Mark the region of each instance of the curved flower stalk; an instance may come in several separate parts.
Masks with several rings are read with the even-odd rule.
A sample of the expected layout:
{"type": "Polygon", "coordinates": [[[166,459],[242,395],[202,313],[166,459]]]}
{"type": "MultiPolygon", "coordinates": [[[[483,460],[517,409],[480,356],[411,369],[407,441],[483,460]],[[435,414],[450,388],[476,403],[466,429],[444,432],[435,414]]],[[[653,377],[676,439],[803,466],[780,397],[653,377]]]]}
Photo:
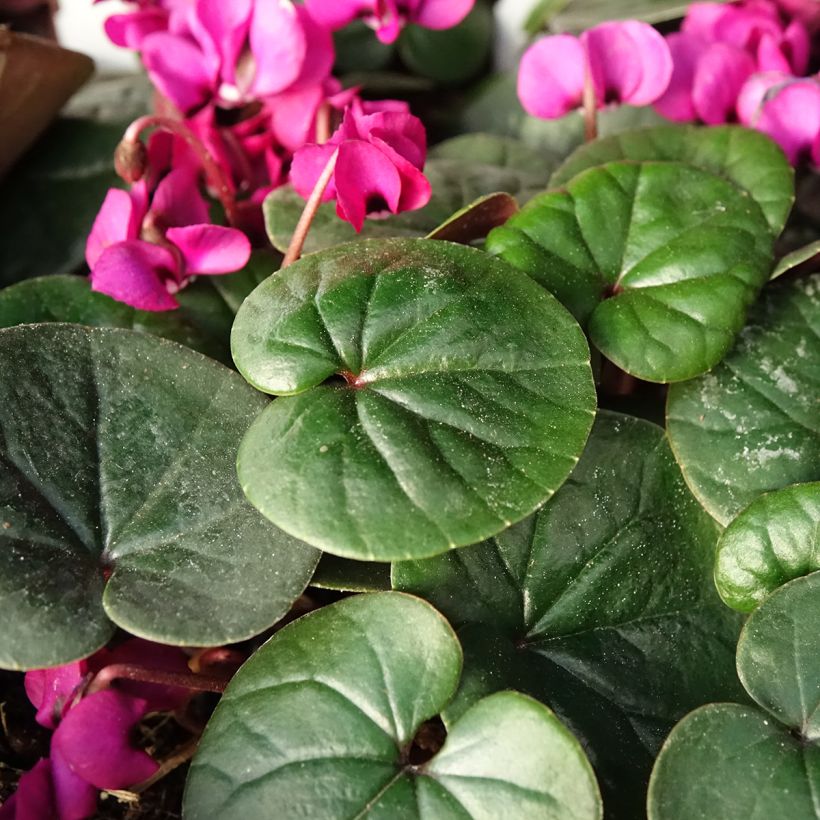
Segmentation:
{"type": "Polygon", "coordinates": [[[584,105],[590,118],[595,111],[612,103],[624,103],[638,106],[651,104],[666,91],[673,69],[672,58],[664,38],[652,27],[640,21],[604,22],[583,33],[579,38],[569,35],[546,36],[535,42],[522,57],[518,78],[518,95],[525,110],[533,116],[547,119],[558,118],[584,105]]]}
{"type": "Polygon", "coordinates": [[[406,24],[415,24],[428,29],[439,30],[451,28],[459,24],[473,8],[475,0],[305,0],[307,8],[316,20],[334,30],[341,28],[358,18],[374,29],[379,40],[386,44],[394,43],[406,24]]]}
{"type": "Polygon", "coordinates": [[[336,200],[337,215],[360,231],[367,216],[375,217],[418,209],[428,204],[432,188],[423,173],[427,150],[425,129],[420,120],[411,114],[403,104],[388,102],[374,105],[355,100],[345,113],[341,125],[326,143],[309,145],[299,150],[294,157],[291,178],[295,188],[305,199],[311,195],[329,164],[333,162],[334,168],[327,181],[322,197],[323,201],[336,200]]]}
{"type": "Polygon", "coordinates": [[[190,690],[177,686],[128,681],[115,690],[107,688],[91,693],[89,684],[104,668],[123,663],[138,663],[173,676],[189,675],[187,657],[182,650],[133,638],[112,651],[104,649],[87,659],[55,668],[27,672],[25,679],[26,693],[37,711],[37,722],[53,731],[49,757],[41,760],[21,778],[16,793],[0,807],[0,820],[82,820],[95,814],[99,789],[123,789],[150,778],[159,766],[148,754],[132,745],[131,734],[140,721],[150,712],[181,708],[190,699],[190,690]]]}

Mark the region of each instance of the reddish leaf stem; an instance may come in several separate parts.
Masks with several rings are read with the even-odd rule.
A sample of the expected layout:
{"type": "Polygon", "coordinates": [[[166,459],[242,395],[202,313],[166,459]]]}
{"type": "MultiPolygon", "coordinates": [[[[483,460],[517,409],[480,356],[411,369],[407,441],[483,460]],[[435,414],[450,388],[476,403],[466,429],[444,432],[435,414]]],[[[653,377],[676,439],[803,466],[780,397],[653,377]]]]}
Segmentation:
{"type": "Polygon", "coordinates": [[[583,108],[585,131],[585,142],[593,142],[598,136],[598,117],[596,93],[593,79],[591,69],[587,61],[584,80],[583,101],[583,108]]]}
{"type": "Polygon", "coordinates": [[[281,267],[282,270],[299,259],[302,253],[306,239],[313,221],[335,170],[338,154],[338,150],[333,153],[321,174],[308,200],[292,237],[281,267]]]}
{"type": "Polygon", "coordinates": [[[100,670],[90,683],[86,692],[86,696],[102,691],[110,687],[115,680],[122,679],[185,688],[197,691],[205,691],[221,693],[225,690],[228,681],[222,678],[190,673],[182,673],[148,668],[133,664],[122,663],[109,665],[100,670]]]}
{"type": "Polygon", "coordinates": [[[134,146],[139,143],[142,132],[151,127],[161,128],[183,139],[194,152],[201,163],[210,187],[214,190],[225,212],[229,225],[237,226],[239,217],[234,191],[230,180],[225,172],[214,159],[203,144],[185,124],[177,120],[156,115],[146,115],[132,122],[126,131],[120,146],[134,146]]]}

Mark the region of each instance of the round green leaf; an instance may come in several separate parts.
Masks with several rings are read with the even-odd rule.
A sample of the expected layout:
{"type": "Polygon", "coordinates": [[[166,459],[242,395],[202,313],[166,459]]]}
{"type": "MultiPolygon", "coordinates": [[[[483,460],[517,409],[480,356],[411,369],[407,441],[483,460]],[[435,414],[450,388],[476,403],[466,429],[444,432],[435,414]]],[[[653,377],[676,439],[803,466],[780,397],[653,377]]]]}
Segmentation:
{"type": "Polygon", "coordinates": [[[305,616],[279,632],[239,670],[209,722],[192,765],[185,794],[185,817],[194,820],[266,817],[275,805],[277,819],[354,817],[489,820],[502,816],[559,820],[593,820],[602,816],[594,777],[578,743],[545,707],[517,693],[505,692],[479,702],[452,727],[443,748],[428,763],[411,763],[410,747],[422,723],[440,713],[456,689],[461,667],[461,649],[449,625],[433,608],[418,599],[391,592],[350,598],[305,616]]]}
{"type": "Polygon", "coordinates": [[[738,644],[737,663],[740,678],[752,698],[781,722],[797,730],[806,741],[817,744],[820,740],[820,607],[820,571],[787,583],[774,593],[749,617],[738,644]]]}
{"type": "Polygon", "coordinates": [[[650,784],[648,804],[649,820],[747,820],[751,818],[793,820],[817,820],[820,816],[817,795],[820,791],[820,748],[802,743],[776,722],[756,709],[730,704],[707,705],[689,715],[675,727],[659,755],[650,784]]]}
{"type": "Polygon", "coordinates": [[[716,527],[687,491],[660,427],[632,418],[601,411],[582,458],[567,482],[535,515],[486,542],[432,559],[393,564],[393,586],[426,597],[458,627],[465,652],[465,671],[459,696],[446,714],[452,720],[472,701],[497,689],[516,688],[546,703],[584,744],[604,790],[608,816],[632,820],[642,812],[644,790],[655,755],[666,733],[685,712],[707,701],[742,694],[734,670],[734,650],[740,619],[721,604],[714,590],[712,571],[716,527]]]}
{"type": "Polygon", "coordinates": [[[237,374],[179,345],[131,331],[51,324],[21,326],[0,331],[0,620],[0,668],[37,668],[61,664],[91,654],[109,639],[115,624],[144,637],[168,644],[217,645],[250,637],[278,621],[306,586],[318,559],[317,551],[281,533],[245,502],[235,477],[234,458],[241,436],[266,403],[237,374]]]}
{"type": "Polygon", "coordinates": [[[435,240],[364,241],[306,257],[256,288],[238,313],[232,336],[233,357],[240,371],[257,389],[284,396],[270,405],[246,434],[238,458],[239,479],[250,502],[285,531],[343,557],[381,561],[429,556],[491,536],[533,511],[562,484],[577,460],[591,427],[595,403],[588,348],[579,327],[552,297],[525,276],[476,250],[435,240]]]}
{"type": "Polygon", "coordinates": [[[719,541],[715,575],[718,591],[727,604],[742,612],[751,612],[773,591],[787,582],[820,569],[820,483],[810,483],[790,487],[764,495],[757,499],[729,525],[719,541]]]}
{"type": "Polygon", "coordinates": [[[688,379],[713,367],[729,350],[745,319],[748,308],[769,276],[773,243],[761,210],[744,190],[710,173],[680,163],[618,162],[590,169],[574,178],[564,190],[537,196],[504,226],[490,232],[485,248],[529,275],[559,298],[588,329],[591,341],[602,353],[632,375],[649,381],[664,382],[688,379]]]}
{"type": "Polygon", "coordinates": [[[676,161],[692,165],[727,179],[749,192],[763,212],[775,237],[781,232],[794,202],[794,172],[779,146],[768,137],[756,131],[736,126],[667,126],[625,132],[587,143],[576,150],[553,174],[550,184],[554,188],[565,185],[576,176],[589,168],[620,160],[639,161],[676,161]]]}
{"type": "MultiPolygon", "coordinates": [[[[431,184],[433,193],[430,203],[422,209],[380,219],[368,219],[359,235],[349,223],[337,217],[335,203],[324,203],[319,209],[305,243],[305,252],[309,253],[364,238],[422,237],[428,235],[458,211],[482,197],[492,193],[507,192],[523,203],[545,188],[549,177],[549,170],[538,157],[518,141],[485,134],[462,136],[442,143],[431,150],[424,172],[431,184]]],[[[263,205],[268,234],[273,245],[282,252],[286,251],[306,203],[290,186],[283,186],[269,194],[263,205]]]]}
{"type": "Polygon", "coordinates": [[[798,483],[820,480],[820,417],[817,400],[820,378],[820,275],[768,287],[734,349],[720,366],[695,381],[670,387],[667,409],[667,427],[671,443],[689,486],[708,511],[724,525],[762,493],[798,483]]]}
{"type": "Polygon", "coordinates": [[[493,21],[492,12],[486,0],[479,0],[473,9],[461,23],[448,29],[434,30],[415,25],[405,27],[398,41],[398,52],[404,64],[414,73],[446,85],[458,85],[471,79],[485,67],[489,60],[493,34],[493,21]]]}

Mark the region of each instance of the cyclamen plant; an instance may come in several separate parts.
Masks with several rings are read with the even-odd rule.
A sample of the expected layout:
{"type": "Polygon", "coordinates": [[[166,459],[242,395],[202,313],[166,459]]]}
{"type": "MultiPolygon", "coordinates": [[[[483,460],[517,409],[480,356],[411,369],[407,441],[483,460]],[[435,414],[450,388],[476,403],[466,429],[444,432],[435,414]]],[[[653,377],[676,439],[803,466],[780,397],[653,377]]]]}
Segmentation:
{"type": "MultiPolygon", "coordinates": [[[[155,109],[122,126],[76,122],[87,164],[76,170],[36,151],[3,185],[13,193],[39,184],[57,197],[68,179],[74,215],[62,275],[35,275],[1,264],[0,343],[0,669],[26,673],[8,683],[15,713],[2,712],[0,820],[81,820],[95,816],[182,816],[191,820],[375,817],[668,820],[820,817],[819,552],[820,225],[813,206],[820,152],[816,6],[807,0],[744,0],[734,3],[655,4],[652,20],[603,20],[580,0],[553,13],[523,53],[517,75],[449,89],[413,72],[424,60],[458,63],[489,44],[490,4],[474,0],[135,0],[104,24],[111,41],[138,54],[155,91],[155,109]],[[36,743],[13,743],[20,711],[36,743]],[[116,132],[103,163],[92,140],[116,132]]],[[[36,222],[48,220],[47,197],[36,200],[36,222]]]]}

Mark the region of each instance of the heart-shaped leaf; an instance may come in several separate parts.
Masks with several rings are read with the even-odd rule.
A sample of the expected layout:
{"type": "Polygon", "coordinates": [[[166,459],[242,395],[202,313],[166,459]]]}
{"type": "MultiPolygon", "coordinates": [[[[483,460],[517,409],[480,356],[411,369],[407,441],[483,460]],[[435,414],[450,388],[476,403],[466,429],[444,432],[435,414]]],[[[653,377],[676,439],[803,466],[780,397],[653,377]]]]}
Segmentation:
{"type": "Polygon", "coordinates": [[[719,542],[715,578],[719,593],[727,604],[742,612],[752,611],[773,591],[787,582],[820,569],[820,482],[791,486],[759,497],[735,519],[724,532],[719,542]]]}
{"type": "Polygon", "coordinates": [[[522,270],[557,296],[588,329],[592,343],[606,356],[630,374],[649,381],[664,382],[691,378],[715,366],[730,348],[771,268],[772,239],[762,212],[747,193],[731,183],[708,172],[681,163],[617,162],[590,169],[574,178],[565,189],[536,197],[505,225],[489,234],[486,249],[522,270]]]}
{"type": "Polygon", "coordinates": [[[670,727],[688,710],[707,701],[740,694],[732,662],[740,619],[721,604],[711,581],[716,528],[687,491],[660,427],[632,418],[601,411],[582,459],[567,482],[538,513],[489,541],[430,560],[393,564],[393,586],[426,597],[458,627],[465,651],[465,669],[461,692],[445,716],[453,720],[473,700],[498,689],[516,688],[548,704],[586,747],[602,786],[608,816],[632,820],[642,812],[644,790],[655,755],[670,727]]]}
{"type": "MultiPolygon", "coordinates": [[[[553,27],[559,30],[580,31],[606,21],[618,19],[637,19],[652,23],[660,23],[674,20],[685,15],[690,4],[679,0],[571,0],[563,4],[558,14],[551,19],[553,27]]],[[[727,0],[717,0],[717,2],[727,2],[727,0]]]]}
{"type": "Polygon", "coordinates": [[[590,168],[621,160],[639,161],[676,161],[695,166],[727,179],[749,192],[763,212],[775,237],[781,232],[794,202],[794,172],[779,146],[768,137],[756,131],[736,126],[661,126],[620,133],[580,146],[556,171],[549,182],[552,187],[564,186],[580,173],[590,168]]]}
{"type": "Polygon", "coordinates": [[[185,816],[191,820],[267,817],[274,805],[281,820],[363,817],[488,820],[500,817],[594,820],[602,815],[593,773],[578,743],[549,710],[533,700],[513,692],[500,693],[477,703],[451,727],[444,746],[431,757],[430,732],[425,743],[423,724],[442,710],[457,687],[461,666],[460,644],[447,623],[428,603],[391,592],[350,598],[308,615],[281,630],[244,665],[231,682],[206,729],[191,768],[185,795],[185,816]]]}
{"type": "Polygon", "coordinates": [[[671,386],[667,408],[667,427],[671,443],[689,485],[706,509],[724,526],[761,493],[800,483],[820,480],[820,414],[816,403],[820,381],[820,274],[806,279],[769,286],[754,311],[734,350],[714,371],[692,382],[671,386]]]}
{"type": "Polygon", "coordinates": [[[469,244],[485,238],[491,230],[506,223],[519,210],[517,201],[507,193],[495,193],[482,197],[454,214],[446,221],[429,234],[426,238],[463,244],[469,244]]]}
{"type": "Polygon", "coordinates": [[[277,530],[245,502],[235,477],[234,458],[241,436],[266,403],[236,373],[177,344],[132,331],[55,324],[21,326],[0,331],[0,615],[4,626],[0,638],[0,668],[37,668],[61,664],[90,654],[107,641],[117,625],[154,641],[185,645],[217,645],[250,637],[278,621],[306,586],[318,560],[318,552],[277,530]]]}
{"type": "Polygon", "coordinates": [[[762,710],[729,704],[708,705],[684,718],[671,733],[658,758],[651,780],[648,805],[650,820],[686,820],[697,817],[716,817],[732,820],[753,817],[815,820],[820,814],[820,685],[820,572],[787,583],[771,595],[749,618],[738,645],[737,668],[746,689],[762,710]]]}
{"type": "MultiPolygon", "coordinates": [[[[538,170],[544,165],[537,156],[518,141],[485,134],[478,134],[455,138],[432,149],[424,171],[433,188],[433,197],[425,208],[382,219],[368,219],[359,235],[350,224],[337,217],[335,203],[324,203],[319,209],[305,244],[306,254],[363,238],[424,237],[448,220],[458,211],[480,198],[492,193],[505,192],[524,202],[545,188],[549,177],[549,169],[538,170]]],[[[288,186],[282,186],[268,195],[263,206],[268,234],[275,248],[286,251],[306,202],[288,186]]]]}
{"type": "Polygon", "coordinates": [[[0,224],[4,225],[0,238],[0,287],[28,278],[57,273],[71,273],[82,265],[87,237],[108,188],[121,184],[113,168],[113,153],[127,124],[98,123],[80,119],[65,119],[57,122],[0,185],[0,224]]]}
{"type": "Polygon", "coordinates": [[[794,251],[788,254],[779,260],[770,278],[775,279],[783,275],[792,271],[800,266],[817,258],[820,253],[820,239],[794,251]]]}
{"type": "Polygon", "coordinates": [[[358,242],[306,257],[265,282],[251,294],[238,313],[232,336],[233,357],[241,373],[259,390],[284,396],[271,404],[245,436],[238,459],[239,478],[248,498],[259,510],[289,533],[343,557],[381,561],[429,556],[491,536],[533,511],[563,483],[580,454],[592,423],[595,403],[588,348],[579,327],[553,298],[525,276],[475,249],[426,239],[358,242]]]}
{"type": "Polygon", "coordinates": [[[323,589],[347,592],[377,592],[391,589],[390,574],[390,565],[385,563],[356,561],[324,553],[311,580],[311,586],[323,589]]]}

